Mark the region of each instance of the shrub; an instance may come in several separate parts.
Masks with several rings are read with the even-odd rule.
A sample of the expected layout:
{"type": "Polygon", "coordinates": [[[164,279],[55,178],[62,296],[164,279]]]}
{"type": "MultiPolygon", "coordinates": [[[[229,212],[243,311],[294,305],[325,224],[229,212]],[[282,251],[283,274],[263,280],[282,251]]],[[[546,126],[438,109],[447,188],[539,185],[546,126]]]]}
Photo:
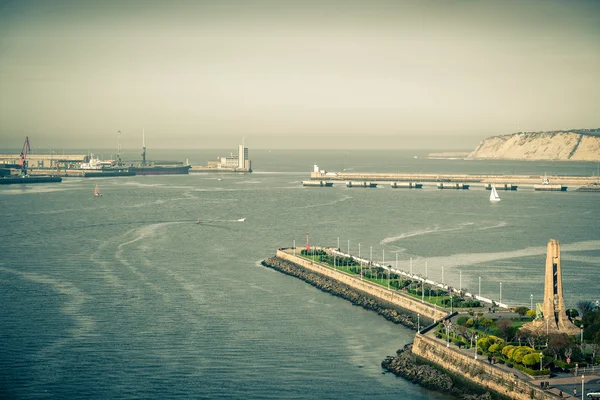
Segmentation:
{"type": "Polygon", "coordinates": [[[466,324],[469,319],[467,316],[462,316],[458,318],[457,318],[456,322],[457,324],[462,326],[466,325],[466,324]]]}
{"type": "Polygon", "coordinates": [[[513,311],[521,316],[525,316],[527,312],[530,310],[526,307],[521,306],[521,307],[514,308],[516,309],[513,311]]]}
{"type": "Polygon", "coordinates": [[[510,358],[509,354],[508,356],[509,351],[513,350],[516,346],[512,345],[508,345],[502,348],[502,354],[510,358]]]}
{"type": "Polygon", "coordinates": [[[523,359],[526,355],[531,353],[535,351],[531,348],[526,346],[520,346],[522,347],[518,347],[513,353],[512,358],[516,363],[521,363],[523,359]]]}
{"type": "Polygon", "coordinates": [[[535,352],[533,353],[527,354],[522,358],[522,362],[525,366],[529,367],[535,365],[540,362],[540,358],[539,353],[535,352]]]}
{"type": "Polygon", "coordinates": [[[490,345],[488,349],[488,352],[492,354],[498,354],[501,349],[501,343],[495,343],[491,345],[490,345]]]}
{"type": "Polygon", "coordinates": [[[534,318],[536,315],[536,311],[532,310],[530,310],[526,312],[526,316],[529,317],[534,318]]]}

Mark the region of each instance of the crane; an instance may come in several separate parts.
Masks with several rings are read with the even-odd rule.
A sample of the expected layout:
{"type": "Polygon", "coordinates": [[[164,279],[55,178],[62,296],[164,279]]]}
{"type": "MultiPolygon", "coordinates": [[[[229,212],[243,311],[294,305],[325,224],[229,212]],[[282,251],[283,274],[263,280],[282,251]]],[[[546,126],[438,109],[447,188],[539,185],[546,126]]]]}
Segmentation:
{"type": "Polygon", "coordinates": [[[21,165],[21,169],[22,175],[27,175],[27,162],[26,158],[28,153],[29,150],[30,152],[30,145],[29,140],[27,135],[21,152],[20,157],[19,164],[21,165]]]}

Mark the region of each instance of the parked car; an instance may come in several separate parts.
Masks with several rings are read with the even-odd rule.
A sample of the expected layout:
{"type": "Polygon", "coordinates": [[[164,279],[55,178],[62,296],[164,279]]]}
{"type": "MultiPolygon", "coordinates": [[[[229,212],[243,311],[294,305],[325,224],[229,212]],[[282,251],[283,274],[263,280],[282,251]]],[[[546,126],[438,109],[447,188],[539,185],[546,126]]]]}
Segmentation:
{"type": "Polygon", "coordinates": [[[586,396],[591,399],[600,399],[600,392],[588,392],[586,396]]]}

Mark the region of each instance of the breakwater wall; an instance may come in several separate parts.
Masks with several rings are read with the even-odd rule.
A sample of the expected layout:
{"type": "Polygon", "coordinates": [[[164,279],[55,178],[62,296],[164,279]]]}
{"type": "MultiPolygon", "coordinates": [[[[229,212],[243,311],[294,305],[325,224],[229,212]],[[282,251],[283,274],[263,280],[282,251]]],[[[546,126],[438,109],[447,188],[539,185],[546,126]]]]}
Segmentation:
{"type": "Polygon", "coordinates": [[[430,304],[422,302],[398,291],[389,289],[347,273],[332,268],[294,255],[281,249],[276,252],[277,257],[299,265],[307,269],[336,280],[373,297],[381,300],[433,321],[439,320],[449,315],[445,310],[437,308],[430,304]]]}
{"type": "MultiPolygon", "coordinates": [[[[501,175],[481,175],[459,174],[428,174],[396,173],[359,173],[337,172],[319,172],[311,172],[311,179],[319,180],[342,181],[355,181],[388,182],[400,181],[407,182],[446,182],[480,184],[514,184],[533,185],[541,183],[544,177],[535,175],[517,175],[513,174],[501,175]]],[[[548,176],[550,182],[556,184],[583,185],[597,182],[597,176],[568,176],[548,176]]]]}
{"type": "Polygon", "coordinates": [[[559,398],[555,394],[545,391],[530,383],[517,378],[513,373],[507,372],[489,364],[486,360],[475,360],[473,355],[467,355],[452,348],[446,347],[445,343],[437,341],[424,335],[416,335],[412,347],[413,354],[435,364],[449,372],[495,392],[503,396],[518,400],[547,400],[559,398]]]}
{"type": "Polygon", "coordinates": [[[263,261],[261,265],[274,269],[287,275],[293,276],[304,281],[321,290],[349,301],[354,305],[362,307],[368,310],[374,311],[389,321],[399,324],[414,330],[418,330],[418,325],[417,318],[409,313],[398,312],[393,306],[377,299],[362,293],[336,280],[312,271],[299,265],[277,257],[273,257],[263,261]]]}

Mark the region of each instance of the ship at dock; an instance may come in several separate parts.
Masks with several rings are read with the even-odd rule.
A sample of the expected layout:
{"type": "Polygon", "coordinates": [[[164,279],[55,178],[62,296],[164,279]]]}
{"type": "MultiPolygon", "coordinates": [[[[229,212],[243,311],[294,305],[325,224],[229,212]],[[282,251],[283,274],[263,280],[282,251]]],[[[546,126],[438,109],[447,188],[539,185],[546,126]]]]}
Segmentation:
{"type": "Polygon", "coordinates": [[[143,133],[142,161],[130,161],[124,165],[129,171],[134,173],[137,175],[163,175],[184,174],[188,174],[191,167],[189,164],[181,162],[169,161],[147,161],[146,156],[145,133],[143,133]]]}

